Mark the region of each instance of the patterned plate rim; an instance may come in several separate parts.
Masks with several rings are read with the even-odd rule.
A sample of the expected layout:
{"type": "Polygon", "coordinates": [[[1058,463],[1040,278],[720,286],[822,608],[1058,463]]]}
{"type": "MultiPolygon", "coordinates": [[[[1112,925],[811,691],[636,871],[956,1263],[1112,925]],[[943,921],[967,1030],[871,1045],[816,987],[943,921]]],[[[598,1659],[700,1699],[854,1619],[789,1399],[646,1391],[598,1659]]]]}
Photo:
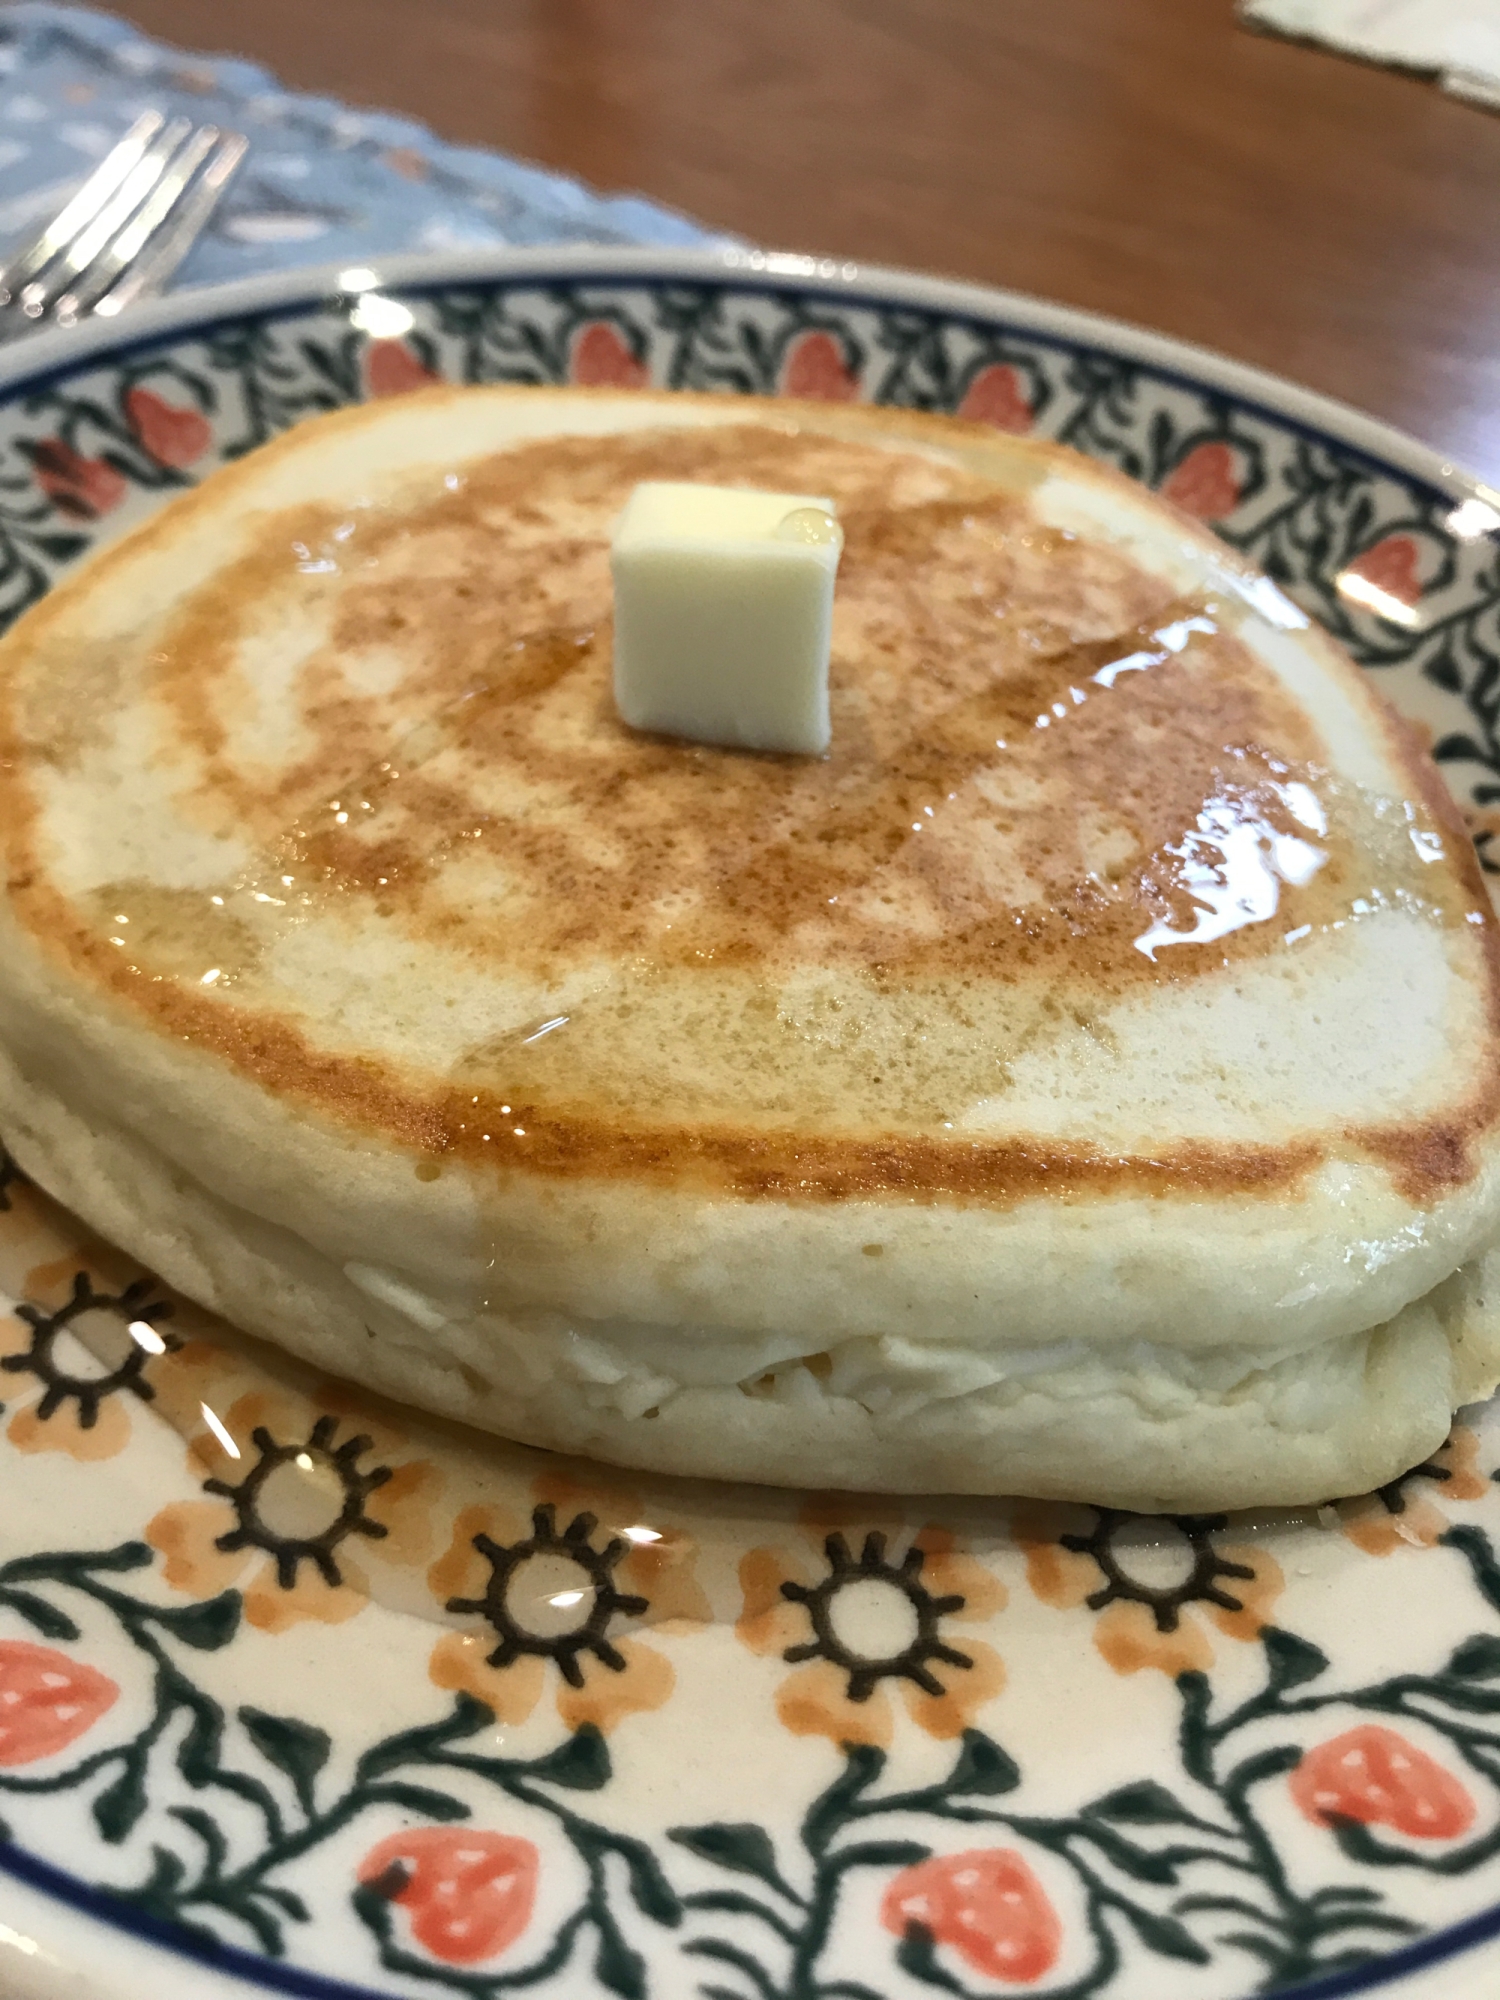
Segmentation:
{"type": "MultiPolygon", "coordinates": [[[[1195,390],[1210,388],[1312,440],[1332,439],[1375,471],[1397,473],[1457,502],[1475,498],[1500,507],[1500,491],[1398,428],[1343,402],[1221,353],[1112,317],[1054,303],[1030,294],[852,261],[736,248],[690,251],[566,245],[543,249],[398,254],[367,265],[330,264],[195,288],[134,309],[126,326],[96,321],[79,328],[36,333],[0,354],[0,405],[99,364],[239,319],[286,316],[355,291],[380,290],[418,296],[470,282],[485,286],[526,282],[712,284],[860,305],[935,310],[1060,348],[1089,350],[1133,360],[1167,383],[1195,390]]],[[[109,1931],[251,1988],[317,2000],[383,2000],[378,1991],[275,1961],[237,1947],[181,1935],[19,1848],[0,1844],[0,1874],[109,1931]]],[[[1364,1965],[1285,1990],[1285,2000],[1337,2000],[1394,1989],[1407,1979],[1500,1938],[1500,1902],[1364,1965]]]]}
{"type": "Polygon", "coordinates": [[[852,261],[750,250],[680,251],[567,245],[539,250],[491,249],[394,255],[373,265],[331,264],[188,290],[133,309],[128,325],[94,321],[78,328],[33,334],[0,353],[0,399],[39,388],[105,358],[126,356],[171,336],[191,334],[237,318],[281,315],[356,290],[395,290],[415,296],[466,282],[713,282],[773,292],[788,290],[854,305],[907,305],[976,319],[1062,347],[1085,347],[1140,362],[1165,381],[1188,388],[1221,390],[1242,405],[1314,437],[1332,437],[1377,470],[1399,472],[1457,500],[1476,498],[1500,505],[1500,491],[1402,430],[1339,400],[1213,350],[1116,318],[1049,302],[1031,294],[852,261]]]}

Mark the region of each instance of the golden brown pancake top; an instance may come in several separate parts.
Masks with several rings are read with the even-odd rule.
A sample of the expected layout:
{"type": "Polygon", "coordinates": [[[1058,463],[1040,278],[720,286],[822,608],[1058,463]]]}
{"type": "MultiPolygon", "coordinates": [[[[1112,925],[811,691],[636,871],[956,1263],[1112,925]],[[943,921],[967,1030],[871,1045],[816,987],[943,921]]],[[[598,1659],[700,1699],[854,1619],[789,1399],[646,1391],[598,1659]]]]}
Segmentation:
{"type": "MultiPolygon", "coordinates": [[[[252,553],[185,603],[157,653],[158,692],[201,761],[199,810],[254,827],[275,873],[292,872],[301,888],[370,893],[416,934],[470,923],[450,885],[471,844],[489,841],[506,880],[471,942],[510,964],[563,965],[580,951],[669,962],[857,964],[899,978],[997,977],[1057,956],[1075,978],[1179,979],[1280,941],[1264,924],[1227,929],[1216,949],[1144,955],[1136,941],[1159,925],[1190,934],[1214,830],[1199,825],[1206,808],[1291,839],[1309,835],[1287,805],[1288,786],[1309,785],[1327,802],[1323,745],[1278,682],[1204,605],[1186,603],[1111,548],[1036,525],[1024,504],[967,475],[932,467],[933,497],[893,507],[891,459],[864,446],[748,426],[608,439],[560,438],[502,454],[404,508],[359,518],[320,508],[264,518],[252,553]],[[636,480],[787,482],[834,496],[845,528],[831,667],[832,750],[825,760],[756,755],[637,734],[617,719],[610,688],[609,526],[636,480]],[[327,589],[339,593],[332,633],[298,671],[288,719],[304,748],[290,765],[259,771],[237,749],[235,657],[248,629],[327,589]],[[372,696],[351,664],[387,651],[399,657],[399,682],[372,696]]],[[[1284,886],[1285,927],[1325,915],[1372,859],[1339,809],[1311,887],[1284,886]]]]}
{"type": "MultiPolygon", "coordinates": [[[[1185,602],[1111,546],[1039,525],[1024,500],[937,460],[762,420],[695,430],[545,439],[415,484],[397,505],[299,508],[260,516],[249,551],[183,599],[153,647],[150,693],[195,776],[179,804],[207,826],[249,830],[263,859],[214,916],[143,883],[108,883],[72,947],[273,1084],[300,1088],[439,1151],[464,1148],[477,1091],[529,1118],[528,1168],[674,1171],[736,1152],[717,1108],[680,1079],[656,1095],[631,1076],[611,1101],[617,1032],[475,1047],[455,1082],[382,1093],[377,1062],[339,1084],[295,1023],[270,1018],[255,998],[253,949],[234,965],[234,898],[274,890],[299,916],[360,902],[412,939],[545,980],[588,958],[632,967],[635,978],[699,979],[710,1039],[716,1008],[732,1007],[753,1096],[743,1015],[808,967],[861,988],[923,996],[961,1028],[966,994],[1006,986],[1022,1038],[1071,1009],[1081,1019],[1130,990],[1209,977],[1341,918],[1362,895],[1433,895],[1408,835],[1328,778],[1329,754],[1304,713],[1207,598],[1185,602]],[[641,479],[699,480],[829,494],[844,526],[831,666],[832,750],[824,759],[756,755],[642,735],[619,722],[611,696],[609,527],[641,479]],[[240,656],[249,634],[295,628],[302,609],[328,622],[286,693],[286,755],[254,756],[240,656]],[[99,950],[111,913],[131,906],[128,960],[99,950]],[[228,969],[219,994],[194,990],[205,948],[228,969]]],[[[999,1193],[1007,1177],[987,1147],[957,1157],[931,1130],[945,1106],[881,1053],[836,1057],[825,1034],[805,1079],[785,1086],[816,1128],[820,1094],[863,1094],[864,1160],[829,1161],[814,1129],[781,1140],[751,1115],[734,1180],[744,1190],[847,1192],[876,1185],[999,1193]]],[[[87,741],[89,704],[53,681],[42,695],[61,762],[87,741]]],[[[1225,1170],[1251,1186],[1306,1165],[1225,1148],[1225,1170]]],[[[1009,1178],[1046,1175],[1045,1149],[1024,1148],[1009,1178]]],[[[1429,793],[1412,824],[1435,830],[1445,815],[1429,793]]],[[[1446,879],[1453,921],[1474,890],[1446,879]]]]}

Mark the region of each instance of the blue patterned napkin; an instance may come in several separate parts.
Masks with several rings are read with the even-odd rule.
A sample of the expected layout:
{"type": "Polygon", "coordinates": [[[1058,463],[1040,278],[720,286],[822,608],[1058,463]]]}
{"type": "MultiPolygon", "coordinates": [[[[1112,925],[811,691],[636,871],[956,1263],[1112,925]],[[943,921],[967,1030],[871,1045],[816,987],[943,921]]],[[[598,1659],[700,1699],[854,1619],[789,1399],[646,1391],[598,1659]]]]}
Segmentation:
{"type": "Polygon", "coordinates": [[[0,7],[0,243],[21,239],[47,218],[144,108],[181,112],[247,133],[250,154],[210,226],[178,273],[177,285],[212,283],[302,264],[363,263],[384,252],[566,242],[690,246],[727,242],[677,214],[635,196],[600,196],[571,180],[489,151],[446,145],[421,125],[391,114],[355,110],[332,100],[287,92],[266,70],[240,59],[190,54],[149,40],[128,24],[89,9],[24,0],[0,7]]]}

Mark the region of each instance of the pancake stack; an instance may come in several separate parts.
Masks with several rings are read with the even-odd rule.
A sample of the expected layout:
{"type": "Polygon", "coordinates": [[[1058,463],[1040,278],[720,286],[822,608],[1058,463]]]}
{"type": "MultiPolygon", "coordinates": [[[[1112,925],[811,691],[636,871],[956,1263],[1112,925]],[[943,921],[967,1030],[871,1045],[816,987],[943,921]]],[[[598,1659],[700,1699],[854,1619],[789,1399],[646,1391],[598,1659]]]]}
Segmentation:
{"type": "Polygon", "coordinates": [[[1453,1410],[1500,1379],[1500,965],[1495,924],[1469,842],[1433,770],[1345,655],[1214,538],[1132,483],[1074,455],[940,417],[748,399],[496,388],[436,390],[315,420],[180,498],[68,579],[0,643],[0,803],[9,889],[0,910],[0,1133],[25,1172],[191,1297],[339,1375],[512,1438],[660,1471],[891,1491],[1010,1493],[1177,1510],[1314,1502],[1391,1480],[1441,1442],[1453,1410]],[[610,528],[640,480],[690,480],[832,496],[846,537],[834,616],[828,757],[763,756],[634,733],[611,701],[610,528]]]}

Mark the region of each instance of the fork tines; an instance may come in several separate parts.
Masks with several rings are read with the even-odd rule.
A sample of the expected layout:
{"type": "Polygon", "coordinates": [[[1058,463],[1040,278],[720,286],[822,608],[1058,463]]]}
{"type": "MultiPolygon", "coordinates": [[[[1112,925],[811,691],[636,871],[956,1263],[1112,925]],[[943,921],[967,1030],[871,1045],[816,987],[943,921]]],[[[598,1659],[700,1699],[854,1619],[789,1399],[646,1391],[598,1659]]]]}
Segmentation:
{"type": "Polygon", "coordinates": [[[91,311],[110,316],[138,297],[160,290],[196,238],[247,149],[244,136],[151,111],[144,113],[51,223],[0,267],[0,312],[19,321],[3,333],[51,317],[69,326],[91,311]]]}

